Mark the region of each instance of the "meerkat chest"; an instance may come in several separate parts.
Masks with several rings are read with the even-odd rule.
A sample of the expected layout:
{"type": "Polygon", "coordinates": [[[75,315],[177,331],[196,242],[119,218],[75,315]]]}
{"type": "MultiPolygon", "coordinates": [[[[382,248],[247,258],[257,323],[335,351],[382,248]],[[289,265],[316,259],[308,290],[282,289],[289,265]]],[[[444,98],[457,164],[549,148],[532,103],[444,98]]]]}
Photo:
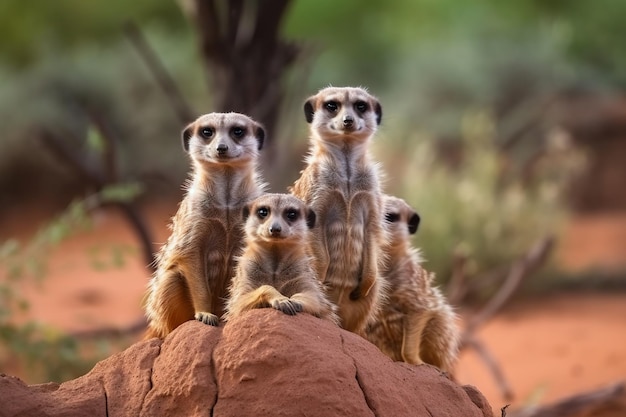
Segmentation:
{"type": "Polygon", "coordinates": [[[348,199],[354,194],[360,192],[374,190],[378,189],[378,179],[374,170],[366,166],[357,165],[348,163],[340,164],[334,163],[323,167],[320,171],[319,180],[320,184],[329,189],[339,191],[348,199]]]}
{"type": "Polygon", "coordinates": [[[319,209],[320,226],[319,230],[324,232],[326,246],[330,257],[330,261],[337,276],[350,276],[356,273],[363,265],[363,255],[370,252],[369,246],[375,243],[379,234],[380,200],[378,187],[374,185],[370,174],[365,173],[361,176],[356,174],[351,183],[339,182],[336,188],[329,188],[322,197],[319,209]]]}
{"type": "Polygon", "coordinates": [[[188,227],[183,231],[185,236],[181,242],[182,250],[189,251],[194,256],[198,253],[204,261],[206,274],[210,276],[225,274],[231,263],[231,259],[243,245],[243,232],[241,226],[243,220],[242,215],[243,204],[237,204],[225,205],[206,196],[190,201],[187,210],[189,214],[187,221],[188,227]]]}
{"type": "Polygon", "coordinates": [[[270,284],[278,288],[285,283],[301,276],[307,264],[304,257],[301,259],[293,259],[266,253],[252,253],[248,249],[241,258],[247,261],[244,267],[247,276],[250,281],[256,285],[270,284]]]}
{"type": "Polygon", "coordinates": [[[380,193],[377,175],[374,169],[366,165],[360,164],[350,164],[346,162],[329,164],[322,168],[319,175],[319,185],[316,189],[317,197],[316,205],[323,222],[330,225],[349,227],[350,226],[361,226],[369,216],[371,210],[377,206],[377,202],[380,198],[380,193]]]}

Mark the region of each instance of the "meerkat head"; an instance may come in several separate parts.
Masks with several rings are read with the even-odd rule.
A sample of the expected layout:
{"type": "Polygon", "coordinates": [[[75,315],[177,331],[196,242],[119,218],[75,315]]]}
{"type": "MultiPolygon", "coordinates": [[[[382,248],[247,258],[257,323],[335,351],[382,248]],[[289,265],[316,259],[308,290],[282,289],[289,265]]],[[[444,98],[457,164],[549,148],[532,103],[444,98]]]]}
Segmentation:
{"type": "Polygon", "coordinates": [[[314,212],[302,201],[296,197],[288,194],[266,194],[250,202],[243,210],[243,216],[245,220],[245,230],[246,236],[256,242],[287,243],[300,245],[306,241],[308,230],[314,227],[316,217],[314,212]]]}
{"type": "Polygon", "coordinates": [[[315,95],[306,100],[304,107],[304,112],[307,122],[311,124],[311,129],[323,138],[329,138],[349,136],[358,139],[367,139],[375,133],[382,118],[382,108],[378,100],[364,89],[353,87],[329,87],[321,90],[315,95]]]}
{"type": "Polygon", "coordinates": [[[392,243],[397,243],[407,240],[409,236],[417,232],[420,221],[420,216],[402,199],[395,197],[386,195],[384,198],[384,212],[386,227],[389,232],[392,243]]]}
{"type": "Polygon", "coordinates": [[[237,113],[210,113],[201,116],[185,128],[182,133],[182,141],[184,150],[195,160],[204,164],[227,164],[234,165],[248,162],[256,158],[263,145],[265,134],[263,126],[245,115],[237,113]]]}

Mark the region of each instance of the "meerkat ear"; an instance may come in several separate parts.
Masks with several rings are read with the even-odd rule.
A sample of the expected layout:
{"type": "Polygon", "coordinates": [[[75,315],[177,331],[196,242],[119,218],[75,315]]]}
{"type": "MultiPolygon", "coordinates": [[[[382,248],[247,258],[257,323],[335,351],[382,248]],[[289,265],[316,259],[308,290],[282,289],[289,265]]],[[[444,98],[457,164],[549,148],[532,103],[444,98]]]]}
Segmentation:
{"type": "Polygon", "coordinates": [[[187,126],[182,132],[182,139],[183,149],[187,152],[189,152],[189,142],[193,134],[193,123],[187,126]]]}
{"type": "Polygon", "coordinates": [[[305,102],[304,107],[304,113],[307,123],[312,123],[314,116],[315,111],[314,110],[314,106],[315,96],[311,97],[305,102]]]}
{"type": "Polygon", "coordinates": [[[307,226],[311,229],[315,226],[316,220],[316,216],[315,212],[311,209],[308,209],[307,212],[307,226]]]}
{"type": "Polygon", "coordinates": [[[421,218],[420,217],[417,213],[413,213],[408,222],[408,226],[409,234],[414,234],[417,232],[420,222],[421,218]]]}
{"type": "Polygon", "coordinates": [[[381,104],[377,101],[376,100],[374,107],[376,116],[377,116],[376,120],[378,125],[380,125],[382,120],[382,109],[381,104]]]}
{"type": "Polygon", "coordinates": [[[244,221],[246,221],[250,214],[250,209],[249,205],[245,205],[242,210],[242,217],[244,221]]]}
{"type": "Polygon", "coordinates": [[[255,137],[256,136],[258,143],[258,150],[261,150],[263,146],[265,137],[265,132],[264,128],[260,125],[257,126],[255,137]]]}

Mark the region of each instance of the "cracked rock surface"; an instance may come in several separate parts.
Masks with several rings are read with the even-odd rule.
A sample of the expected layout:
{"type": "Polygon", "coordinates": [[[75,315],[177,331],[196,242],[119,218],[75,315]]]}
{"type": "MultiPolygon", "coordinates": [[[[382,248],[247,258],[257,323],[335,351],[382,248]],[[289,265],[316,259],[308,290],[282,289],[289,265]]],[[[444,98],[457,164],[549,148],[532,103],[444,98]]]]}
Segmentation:
{"type": "Polygon", "coordinates": [[[473,387],[459,385],[429,365],[415,366],[391,361],[367,341],[330,323],[306,314],[288,316],[271,308],[251,311],[219,328],[192,321],[181,326],[163,341],[155,339],[137,343],[126,350],[99,363],[85,376],[60,384],[27,385],[15,377],[0,376],[0,416],[162,416],[173,415],[196,416],[426,416],[493,416],[491,408],[482,395],[473,387]]]}

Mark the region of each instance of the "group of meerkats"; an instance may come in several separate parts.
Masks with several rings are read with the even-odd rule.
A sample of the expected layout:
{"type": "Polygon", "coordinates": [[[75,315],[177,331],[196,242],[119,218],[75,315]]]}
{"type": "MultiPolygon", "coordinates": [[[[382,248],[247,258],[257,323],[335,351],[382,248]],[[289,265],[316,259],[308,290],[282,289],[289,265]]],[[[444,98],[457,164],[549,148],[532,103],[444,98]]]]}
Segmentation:
{"type": "Polygon", "coordinates": [[[291,315],[303,312],[334,322],[343,328],[366,338],[392,359],[413,364],[428,363],[450,372],[458,351],[458,331],[454,312],[441,293],[433,284],[433,275],[422,269],[418,250],[411,247],[410,236],[416,232],[421,218],[403,199],[382,194],[379,167],[370,154],[370,143],[383,116],[379,100],[360,87],[327,87],[308,99],[304,105],[304,112],[311,131],[309,153],[305,160],[306,166],[287,194],[267,194],[258,167],[258,158],[265,136],[263,127],[246,115],[235,113],[212,113],[201,116],[182,131],[183,148],[190,156],[193,170],[184,197],[171,224],[171,235],[157,256],[157,270],[150,282],[145,303],[148,326],[147,337],[164,337],[184,322],[194,319],[215,327],[251,309],[270,307],[291,315]]]}

